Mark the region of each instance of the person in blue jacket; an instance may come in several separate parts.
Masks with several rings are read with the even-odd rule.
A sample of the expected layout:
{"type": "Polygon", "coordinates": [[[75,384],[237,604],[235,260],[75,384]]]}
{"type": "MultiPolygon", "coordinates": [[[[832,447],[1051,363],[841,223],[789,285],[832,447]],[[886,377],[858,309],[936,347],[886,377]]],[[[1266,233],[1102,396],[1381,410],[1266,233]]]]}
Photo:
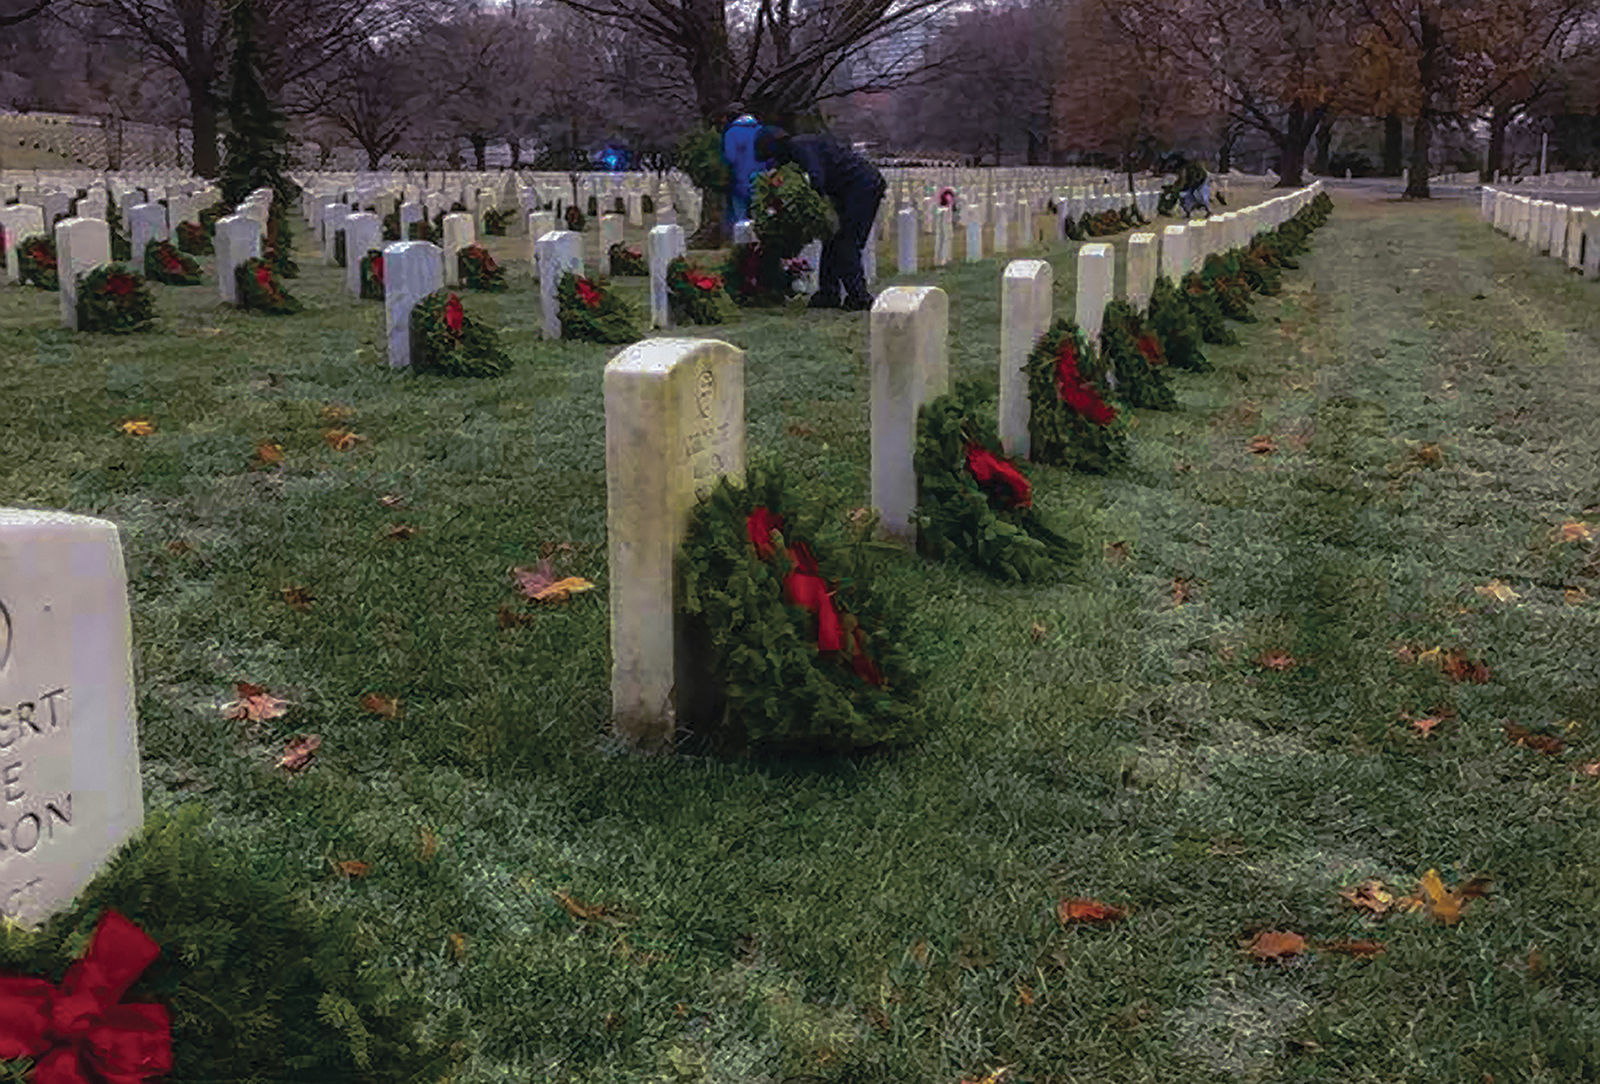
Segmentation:
{"type": "Polygon", "coordinates": [[[762,127],[757,118],[747,112],[743,104],[735,102],[728,108],[734,118],[723,132],[722,152],[731,174],[730,195],[731,222],[749,219],[749,203],[754,177],[769,168],[771,164],[762,160],[756,155],[755,145],[762,127]]]}
{"type": "Polygon", "coordinates": [[[819,289],[809,301],[810,308],[861,311],[870,309],[874,299],[867,289],[862,262],[862,252],[886,190],[886,182],[877,168],[850,148],[827,135],[791,135],[780,128],[764,128],[756,144],[756,155],[779,165],[793,162],[806,172],[813,187],[832,202],[840,220],[837,232],[824,242],[818,277],[819,289]]]}

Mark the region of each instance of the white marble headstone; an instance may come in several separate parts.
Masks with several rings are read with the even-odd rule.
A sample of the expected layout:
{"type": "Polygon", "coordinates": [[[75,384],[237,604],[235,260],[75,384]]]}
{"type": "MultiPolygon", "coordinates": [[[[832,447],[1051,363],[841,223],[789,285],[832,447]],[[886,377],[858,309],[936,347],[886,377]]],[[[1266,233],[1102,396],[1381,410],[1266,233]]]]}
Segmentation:
{"type": "Polygon", "coordinates": [[[887,534],[905,541],[914,541],[915,529],[910,519],[917,500],[916,474],[913,465],[918,412],[924,403],[948,391],[948,297],[936,287],[889,287],[879,294],[871,310],[870,355],[871,501],[887,534]]]}
{"type": "Polygon", "coordinates": [[[57,223],[55,231],[60,307],[62,327],[77,330],[78,277],[86,274],[99,265],[110,263],[110,238],[108,225],[103,219],[71,218],[57,223]]]}
{"type": "Polygon", "coordinates": [[[389,364],[392,368],[406,368],[412,364],[410,329],[411,311],[420,300],[444,286],[442,251],[430,242],[408,241],[390,243],[383,249],[386,326],[389,364]]]}
{"type": "Polygon", "coordinates": [[[382,223],[378,215],[371,213],[361,213],[348,216],[345,221],[346,245],[346,284],[348,292],[355,297],[360,297],[361,263],[369,250],[382,248],[382,223]]]}
{"type": "Polygon", "coordinates": [[[562,275],[568,271],[581,277],[584,273],[582,258],[582,236],[576,232],[561,230],[550,230],[535,241],[538,268],[544,339],[557,339],[561,337],[558,288],[562,275]]]}
{"type": "Polygon", "coordinates": [[[1007,265],[1002,281],[998,426],[1003,452],[1027,458],[1030,454],[1030,404],[1025,364],[1035,345],[1048,329],[1053,315],[1053,268],[1048,262],[1037,260],[1014,260],[1007,265]]]}
{"type": "Polygon", "coordinates": [[[45,236],[42,208],[25,203],[17,205],[0,206],[0,244],[4,249],[5,282],[16,282],[19,277],[19,263],[16,248],[25,237],[36,235],[45,236]]]}
{"type": "Polygon", "coordinates": [[[647,237],[647,250],[646,254],[650,276],[650,305],[651,327],[656,328],[667,328],[671,326],[671,318],[667,277],[667,267],[675,259],[685,254],[683,229],[676,225],[661,225],[653,227],[647,237]]]}
{"type": "Polygon", "coordinates": [[[236,274],[236,268],[251,258],[259,258],[261,254],[262,233],[260,225],[252,219],[241,215],[230,215],[216,220],[214,242],[216,271],[220,297],[224,303],[235,305],[239,304],[236,274]]]}

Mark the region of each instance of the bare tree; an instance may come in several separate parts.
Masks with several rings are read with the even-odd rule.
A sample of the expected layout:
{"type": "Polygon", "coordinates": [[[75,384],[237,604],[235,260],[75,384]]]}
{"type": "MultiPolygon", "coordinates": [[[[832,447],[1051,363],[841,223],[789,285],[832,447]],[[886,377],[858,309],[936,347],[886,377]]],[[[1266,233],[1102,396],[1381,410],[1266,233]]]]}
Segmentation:
{"type": "Polygon", "coordinates": [[[55,0],[22,0],[21,4],[13,0],[7,0],[5,4],[0,4],[0,27],[15,26],[42,15],[52,4],[55,0]]]}

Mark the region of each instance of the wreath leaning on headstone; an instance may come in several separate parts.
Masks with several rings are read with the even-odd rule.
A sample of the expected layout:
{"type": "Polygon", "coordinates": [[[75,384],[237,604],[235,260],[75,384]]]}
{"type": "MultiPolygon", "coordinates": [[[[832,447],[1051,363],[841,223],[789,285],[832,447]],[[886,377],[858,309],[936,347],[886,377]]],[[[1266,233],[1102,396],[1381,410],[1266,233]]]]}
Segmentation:
{"type": "Polygon", "coordinates": [[[182,286],[196,286],[201,284],[202,276],[200,264],[164,239],[152,239],[147,243],[144,255],[144,274],[147,279],[169,285],[182,286]]]}
{"type": "Polygon", "coordinates": [[[514,209],[507,209],[491,208],[484,213],[484,231],[487,236],[507,236],[507,226],[516,213],[514,209]]]}
{"type": "Polygon", "coordinates": [[[501,347],[496,331],[467,316],[459,295],[447,289],[440,289],[419,300],[412,309],[410,323],[412,366],[419,372],[471,377],[497,377],[510,368],[511,360],[501,347]]]}
{"type": "Polygon", "coordinates": [[[1111,373],[1115,374],[1115,396],[1130,406],[1145,409],[1178,410],[1177,400],[1166,373],[1166,360],[1162,342],[1152,327],[1147,325],[1142,314],[1124,301],[1112,300],[1104,309],[1100,339],[1101,356],[1111,373]]]}
{"type": "Polygon", "coordinates": [[[1203,352],[1203,337],[1193,310],[1168,277],[1160,275],[1154,284],[1148,308],[1148,321],[1160,338],[1165,359],[1173,367],[1195,372],[1210,372],[1213,368],[1203,352]]]}
{"type": "Polygon", "coordinates": [[[724,477],[693,510],[677,563],[680,609],[707,650],[700,652],[726,703],[720,722],[707,737],[714,743],[740,746],[745,742],[787,751],[841,753],[915,743],[927,732],[926,716],[915,702],[915,677],[902,645],[902,629],[873,585],[875,548],[864,529],[848,536],[841,515],[827,516],[815,501],[796,500],[776,462],[748,467],[744,486],[724,477]]]}
{"type": "Polygon", "coordinates": [[[1030,453],[1033,462],[1104,474],[1128,462],[1127,422],[1105,398],[1106,368],[1094,354],[1082,329],[1072,320],[1060,319],[1042,336],[1030,354],[1025,369],[1028,378],[1030,453]]]}
{"type": "Polygon", "coordinates": [[[569,231],[580,233],[584,232],[587,224],[587,218],[575,204],[567,207],[564,212],[564,220],[569,231]]]}
{"type": "Polygon", "coordinates": [[[740,307],[782,306],[796,293],[799,280],[810,271],[809,262],[798,256],[783,259],[757,241],[735,246],[720,271],[724,286],[730,298],[740,307]]]}
{"type": "Polygon", "coordinates": [[[212,237],[201,224],[182,220],[177,226],[178,247],[182,252],[191,255],[214,255],[214,247],[212,237]]]}
{"type": "Polygon", "coordinates": [[[471,244],[458,251],[458,273],[462,285],[469,289],[486,292],[502,292],[508,288],[504,268],[496,263],[488,251],[480,245],[471,244]]]}
{"type": "Polygon", "coordinates": [[[995,426],[978,387],[969,385],[924,404],[919,413],[914,465],[918,480],[918,507],[916,511],[919,547],[932,558],[949,558],[1009,582],[1035,582],[1060,575],[1082,550],[1045,524],[1034,509],[1031,484],[1016,462],[1000,452],[995,426]]]}
{"type": "Polygon", "coordinates": [[[117,201],[113,199],[106,202],[106,218],[111,258],[115,262],[128,262],[132,257],[130,238],[126,235],[117,201]]]}
{"type": "Polygon", "coordinates": [[[682,255],[669,262],[666,272],[666,284],[671,318],[676,323],[703,325],[721,324],[733,316],[732,308],[720,277],[707,274],[693,265],[682,255]]]}
{"type": "Polygon", "coordinates": [[[401,227],[398,207],[383,217],[381,226],[382,238],[386,241],[399,241],[401,237],[401,227]]]}
{"type": "Polygon", "coordinates": [[[631,277],[648,276],[649,272],[648,265],[641,251],[635,248],[630,248],[620,241],[612,244],[608,250],[610,274],[612,277],[627,276],[631,277]]]}
{"type": "Polygon", "coordinates": [[[413,241],[432,242],[436,235],[433,227],[425,217],[407,223],[407,239],[413,241]]]}
{"type": "Polygon", "coordinates": [[[144,278],[121,264],[102,264],[77,277],[76,311],[78,330],[122,334],[148,330],[154,322],[155,313],[154,300],[144,278]]]}
{"type": "Polygon", "coordinates": [[[619,345],[637,342],[640,337],[637,327],[638,315],[632,306],[606,286],[605,282],[588,279],[568,271],[563,273],[557,287],[558,311],[562,338],[619,345]]]}
{"type": "Polygon", "coordinates": [[[1211,284],[1196,272],[1190,271],[1182,280],[1181,290],[1201,331],[1205,343],[1230,346],[1239,344],[1239,339],[1232,329],[1227,327],[1220,301],[1212,291],[1211,284]]]}
{"type": "Polygon", "coordinates": [[[235,267],[238,307],[275,315],[294,314],[303,311],[303,305],[286,291],[270,265],[259,258],[252,257],[235,267]]]}
{"type": "Polygon", "coordinates": [[[30,235],[22,239],[16,247],[20,282],[28,283],[45,290],[59,290],[58,267],[54,240],[44,235],[30,235]]]}
{"type": "Polygon", "coordinates": [[[1232,251],[1225,253],[1212,253],[1205,258],[1200,274],[1208,283],[1224,314],[1228,318],[1241,323],[1253,323],[1257,321],[1250,309],[1252,298],[1252,287],[1242,271],[1237,257],[1232,251]]]}
{"type": "Polygon", "coordinates": [[[762,246],[780,259],[796,257],[813,240],[831,237],[838,229],[837,215],[831,203],[812,187],[805,172],[793,164],[785,164],[779,168],[759,174],[754,182],[750,204],[753,227],[762,246]]]}
{"type": "Polygon", "coordinates": [[[370,249],[362,259],[359,271],[360,277],[360,298],[370,300],[385,300],[384,259],[381,250],[370,249]]]}

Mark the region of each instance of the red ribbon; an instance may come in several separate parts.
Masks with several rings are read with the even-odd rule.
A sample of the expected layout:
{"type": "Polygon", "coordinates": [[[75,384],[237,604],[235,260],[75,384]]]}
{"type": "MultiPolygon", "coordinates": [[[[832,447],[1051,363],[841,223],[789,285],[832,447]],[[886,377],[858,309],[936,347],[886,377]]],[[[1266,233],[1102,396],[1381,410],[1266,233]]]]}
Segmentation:
{"type": "Polygon", "coordinates": [[[577,278],[577,291],[582,301],[588,308],[593,309],[599,307],[602,298],[599,293],[585,278],[577,278]]]}
{"type": "Polygon", "coordinates": [[[451,332],[457,335],[461,334],[464,321],[464,313],[460,299],[456,294],[451,293],[448,298],[443,312],[444,321],[451,332]]]}
{"type": "Polygon", "coordinates": [[[133,292],[136,287],[134,280],[129,276],[119,274],[108,276],[105,282],[105,293],[115,296],[122,296],[133,292]]]}
{"type": "Polygon", "coordinates": [[[255,275],[256,280],[261,287],[271,292],[271,273],[270,269],[267,265],[263,264],[257,267],[255,275]]]}
{"type": "Polygon", "coordinates": [[[117,1004],[145,968],[161,955],[159,946],[119,912],[109,909],[100,921],[84,956],[70,967],[59,989],[42,979],[0,975],[0,1061],[26,1057],[37,1059],[31,1078],[32,1084],[134,1084],[169,1073],[172,1066],[169,1010],[158,1004],[117,1004]]]}
{"type": "Polygon", "coordinates": [[[747,518],[747,534],[760,559],[769,560],[775,555],[775,547],[771,537],[774,532],[781,531],[783,524],[782,517],[774,514],[764,507],[757,507],[747,518]]]}
{"type": "Polygon", "coordinates": [[[1140,352],[1151,367],[1159,367],[1165,363],[1164,351],[1159,340],[1154,334],[1147,333],[1140,336],[1137,341],[1137,346],[1140,352]]]}
{"type": "Polygon", "coordinates": [[[372,259],[371,272],[375,281],[380,285],[384,284],[384,271],[383,258],[381,253],[372,259]]]}
{"type": "Polygon", "coordinates": [[[1077,369],[1077,355],[1075,346],[1069,340],[1063,342],[1057,366],[1056,377],[1057,388],[1060,399],[1081,416],[1098,425],[1108,425],[1117,418],[1115,409],[1101,399],[1094,389],[1088,386],[1077,369]]]}
{"type": "Polygon", "coordinates": [[[787,601],[817,614],[819,622],[817,644],[820,651],[836,651],[843,647],[839,616],[834,607],[826,583],[820,575],[818,565],[805,542],[795,542],[789,549],[795,566],[784,580],[784,590],[787,601]]]}
{"type": "Polygon", "coordinates": [[[987,491],[992,492],[1003,500],[1006,508],[1031,508],[1031,486],[1028,480],[1011,464],[997,457],[987,449],[975,443],[969,443],[966,448],[966,465],[976,482],[987,491]]]}

